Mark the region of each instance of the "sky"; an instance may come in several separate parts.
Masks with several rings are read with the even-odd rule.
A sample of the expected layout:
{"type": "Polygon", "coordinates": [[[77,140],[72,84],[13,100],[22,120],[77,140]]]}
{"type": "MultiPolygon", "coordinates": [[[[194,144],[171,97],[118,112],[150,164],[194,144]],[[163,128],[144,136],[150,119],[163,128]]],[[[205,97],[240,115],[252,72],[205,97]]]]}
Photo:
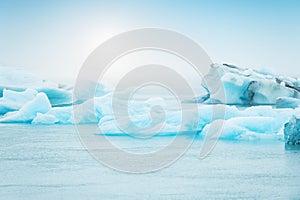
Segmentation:
{"type": "Polygon", "coordinates": [[[171,0],[133,1],[121,0],[111,1],[45,0],[41,1],[37,0],[0,0],[0,65],[25,69],[47,79],[55,81],[70,83],[74,82],[81,66],[91,52],[104,41],[120,33],[138,28],[153,27],[173,30],[188,36],[199,44],[208,54],[215,63],[227,63],[257,69],[265,69],[278,74],[300,77],[300,1],[295,0],[237,1],[229,0],[195,1],[171,0]]]}

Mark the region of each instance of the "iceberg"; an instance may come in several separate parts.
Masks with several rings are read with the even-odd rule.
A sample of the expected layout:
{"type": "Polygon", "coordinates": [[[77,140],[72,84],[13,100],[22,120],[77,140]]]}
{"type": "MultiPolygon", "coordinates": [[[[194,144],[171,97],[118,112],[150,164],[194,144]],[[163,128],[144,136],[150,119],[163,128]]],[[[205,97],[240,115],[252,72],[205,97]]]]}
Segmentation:
{"type": "Polygon", "coordinates": [[[0,98],[0,115],[2,115],[8,112],[13,111],[19,110],[24,104],[34,99],[37,94],[37,91],[32,89],[26,89],[26,90],[22,92],[18,92],[5,89],[4,89],[2,93],[4,97],[0,98]]]}
{"type": "Polygon", "coordinates": [[[20,92],[24,91],[27,89],[33,89],[39,92],[42,92],[46,94],[52,106],[58,106],[70,104],[72,103],[72,87],[64,84],[58,84],[48,81],[39,78],[33,74],[27,72],[23,70],[16,69],[9,67],[0,67],[0,97],[4,97],[3,96],[6,90],[20,92]]]}
{"type": "Polygon", "coordinates": [[[37,124],[46,125],[50,125],[58,123],[59,121],[54,115],[48,114],[37,113],[36,117],[33,119],[32,124],[34,124],[39,125],[37,124]]]}
{"type": "MultiPolygon", "coordinates": [[[[221,78],[225,92],[225,99],[221,98],[221,94],[218,94],[218,92],[205,101],[208,103],[215,102],[231,105],[241,105],[245,106],[258,105],[275,105],[278,98],[283,97],[293,98],[298,99],[300,98],[300,93],[299,80],[294,78],[286,77],[274,76],[276,75],[262,73],[256,70],[245,68],[240,68],[232,65],[224,64],[223,65],[217,64],[213,64],[211,70],[206,76],[207,77],[213,76],[216,72],[221,78]]],[[[210,90],[203,81],[203,88],[204,86],[208,92],[210,90]]],[[[203,99],[202,95],[199,99],[203,99]]]]}
{"type": "Polygon", "coordinates": [[[234,139],[282,138],[292,132],[291,125],[284,125],[290,120],[291,116],[300,114],[300,83],[299,79],[274,75],[270,73],[249,69],[245,69],[230,65],[213,64],[212,69],[207,76],[215,77],[217,72],[220,76],[224,87],[226,98],[221,98],[217,91],[212,95],[203,81],[202,85],[205,92],[201,97],[181,102],[186,110],[176,108],[176,101],[161,97],[139,98],[129,103],[121,97],[115,99],[114,108],[112,104],[112,90],[108,91],[106,86],[99,85],[94,98],[86,99],[76,102],[72,102],[72,87],[43,80],[34,75],[21,70],[17,70],[10,68],[0,67],[0,123],[29,123],[37,125],[66,124],[97,124],[103,134],[124,134],[123,127],[128,132],[133,135],[157,132],[164,133],[174,133],[178,131],[195,131],[205,136],[212,124],[220,120],[224,120],[224,124],[221,139],[234,139]],[[214,115],[213,110],[222,108],[225,103],[225,116],[214,115]],[[189,105],[197,103],[198,113],[188,109],[189,105]],[[183,111],[187,114],[188,118],[182,119],[183,111]],[[119,110],[116,117],[114,109],[119,110]],[[148,132],[139,132],[144,129],[148,132]],[[74,111],[77,115],[75,119],[74,111]]]}
{"type": "Polygon", "coordinates": [[[276,108],[294,108],[292,109],[299,107],[300,103],[300,99],[285,97],[281,97],[277,99],[276,102],[276,108]]]}
{"type": "Polygon", "coordinates": [[[72,117],[72,107],[70,106],[66,107],[57,107],[51,108],[48,112],[44,113],[37,113],[37,116],[33,119],[32,124],[38,124],[42,125],[42,124],[46,125],[55,124],[71,124],[73,123],[71,119],[72,117]]]}
{"type": "Polygon", "coordinates": [[[284,126],[284,136],[286,144],[291,145],[300,145],[300,117],[298,116],[292,116],[288,123],[287,122],[284,126]]]}
{"type": "MultiPolygon", "coordinates": [[[[268,137],[279,138],[278,133],[282,126],[282,123],[278,123],[277,119],[276,119],[272,117],[264,117],[258,116],[260,117],[240,117],[234,118],[227,120],[225,120],[222,133],[220,138],[223,139],[231,140],[238,139],[259,139],[268,135],[268,137]]],[[[211,125],[210,124],[205,127],[203,131],[203,135],[206,135],[211,125]]]]}
{"type": "Polygon", "coordinates": [[[49,111],[51,107],[51,105],[47,96],[45,93],[38,93],[33,100],[30,101],[24,104],[24,105],[20,110],[6,113],[1,119],[0,117],[0,123],[31,123],[32,120],[36,117],[37,113],[45,113],[49,111]]]}
{"type": "MultiPolygon", "coordinates": [[[[199,105],[199,115],[196,117],[192,111],[190,114],[189,120],[185,121],[181,121],[181,112],[167,111],[171,115],[166,115],[165,124],[161,132],[175,132],[180,130],[180,126],[183,125],[184,127],[183,131],[198,131],[202,136],[206,135],[212,123],[218,120],[224,120],[224,124],[221,139],[252,139],[269,138],[282,139],[283,137],[281,130],[285,123],[289,120],[290,116],[299,112],[299,110],[289,109],[274,109],[270,106],[257,106],[248,108],[241,110],[234,106],[226,106],[226,110],[224,118],[218,116],[214,116],[213,111],[214,105],[199,105]],[[195,118],[197,118],[197,124],[195,124],[195,118]]],[[[126,123],[126,121],[121,119],[117,122],[113,115],[106,115],[100,119],[99,126],[103,133],[117,133],[121,135],[122,131],[119,127],[119,123],[126,123]]],[[[143,115],[137,114],[131,119],[138,125],[144,127],[149,123],[147,114],[143,115]]],[[[126,124],[122,124],[128,132],[134,133],[130,126],[127,127],[126,124]]]]}

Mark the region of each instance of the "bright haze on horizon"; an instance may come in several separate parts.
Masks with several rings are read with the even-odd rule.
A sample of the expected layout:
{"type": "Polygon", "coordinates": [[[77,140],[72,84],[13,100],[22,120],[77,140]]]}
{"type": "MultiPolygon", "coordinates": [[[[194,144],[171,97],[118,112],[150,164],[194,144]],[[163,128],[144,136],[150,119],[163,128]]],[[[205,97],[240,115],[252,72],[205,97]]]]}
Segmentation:
{"type": "Polygon", "coordinates": [[[137,28],[153,27],[173,30],[188,36],[204,48],[213,61],[217,63],[228,63],[243,67],[258,69],[265,69],[278,74],[300,77],[300,59],[299,55],[300,49],[300,1],[293,0],[265,1],[198,1],[85,1],[35,1],[31,0],[25,1],[0,1],[0,66],[7,66],[21,68],[37,74],[44,78],[59,82],[73,83],[81,66],[89,54],[100,44],[114,35],[137,28]]]}

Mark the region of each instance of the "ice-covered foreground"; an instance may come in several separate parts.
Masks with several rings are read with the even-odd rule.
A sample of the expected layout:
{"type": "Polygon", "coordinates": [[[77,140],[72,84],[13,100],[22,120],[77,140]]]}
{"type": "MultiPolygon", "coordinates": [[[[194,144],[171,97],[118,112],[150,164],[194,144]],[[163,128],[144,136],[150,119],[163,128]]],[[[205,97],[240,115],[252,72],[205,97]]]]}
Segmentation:
{"type": "Polygon", "coordinates": [[[292,78],[276,76],[248,69],[243,69],[228,65],[213,65],[209,76],[213,76],[213,73],[219,73],[223,82],[226,96],[225,102],[218,98],[218,93],[213,94],[207,93],[197,99],[189,100],[185,103],[187,105],[192,102],[200,103],[198,114],[192,111],[181,111],[175,108],[177,103],[173,101],[166,102],[163,98],[154,98],[143,101],[135,101],[129,104],[120,98],[115,109],[125,111],[117,116],[118,124],[113,113],[111,102],[112,97],[110,91],[78,104],[72,103],[72,89],[65,85],[61,85],[46,81],[26,72],[9,68],[0,67],[0,123],[59,124],[86,123],[98,123],[103,133],[122,133],[119,127],[125,127],[128,132],[134,133],[136,129],[129,124],[127,113],[137,127],[147,128],[151,123],[151,127],[161,127],[160,132],[166,133],[179,131],[182,125],[181,131],[195,130],[205,135],[211,124],[218,119],[223,119],[223,116],[213,116],[213,107],[217,104],[226,104],[223,133],[221,138],[228,139],[282,138],[284,124],[294,115],[300,115],[299,101],[300,81],[292,78]],[[182,120],[181,116],[182,112],[188,113],[188,120],[182,120]],[[161,109],[151,109],[158,105],[166,111],[163,115],[161,109]],[[76,120],[73,115],[73,109],[78,114],[76,120]]]}

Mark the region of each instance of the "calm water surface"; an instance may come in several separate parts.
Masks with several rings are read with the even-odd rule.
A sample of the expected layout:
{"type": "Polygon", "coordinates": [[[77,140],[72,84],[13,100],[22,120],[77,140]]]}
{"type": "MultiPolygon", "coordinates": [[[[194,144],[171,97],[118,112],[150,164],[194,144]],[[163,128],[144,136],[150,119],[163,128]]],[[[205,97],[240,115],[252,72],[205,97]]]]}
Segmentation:
{"type": "MultiPolygon", "coordinates": [[[[233,199],[262,199],[300,199],[300,150],[285,150],[283,142],[278,140],[270,141],[264,141],[260,140],[247,142],[219,141],[213,152],[205,160],[199,160],[198,157],[201,141],[197,140],[184,156],[171,166],[155,173],[143,174],[128,174],[115,171],[103,166],[93,159],[83,147],[73,126],[48,126],[8,125],[0,125],[0,199],[135,199],[233,199]]],[[[130,148],[134,151],[154,150],[167,143],[170,138],[162,137],[152,142],[130,145],[127,137],[115,136],[113,140],[130,148]]]]}

